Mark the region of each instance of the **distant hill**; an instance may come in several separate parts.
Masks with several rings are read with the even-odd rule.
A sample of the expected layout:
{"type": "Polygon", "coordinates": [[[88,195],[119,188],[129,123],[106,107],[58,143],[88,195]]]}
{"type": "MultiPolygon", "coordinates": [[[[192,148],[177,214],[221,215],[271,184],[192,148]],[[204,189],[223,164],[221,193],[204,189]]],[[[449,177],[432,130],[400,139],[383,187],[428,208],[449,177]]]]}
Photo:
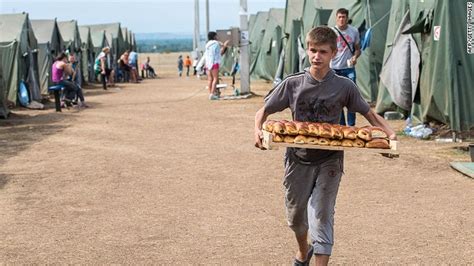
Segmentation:
{"type": "Polygon", "coordinates": [[[135,37],[137,41],[144,40],[163,40],[182,39],[191,39],[192,41],[193,35],[192,33],[168,33],[164,32],[166,33],[135,33],[135,37]]]}

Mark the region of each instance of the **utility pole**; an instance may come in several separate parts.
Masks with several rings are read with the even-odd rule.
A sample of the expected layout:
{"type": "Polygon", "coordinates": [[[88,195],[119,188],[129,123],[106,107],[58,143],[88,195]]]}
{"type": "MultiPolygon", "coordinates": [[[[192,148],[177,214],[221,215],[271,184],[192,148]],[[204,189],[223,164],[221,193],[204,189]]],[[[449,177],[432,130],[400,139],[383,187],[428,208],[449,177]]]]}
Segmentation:
{"type": "Polygon", "coordinates": [[[193,45],[193,51],[196,51],[197,48],[199,48],[200,44],[199,22],[199,0],[194,0],[194,26],[193,45]]]}
{"type": "Polygon", "coordinates": [[[210,21],[209,16],[210,18],[209,13],[209,0],[206,0],[205,4],[206,2],[206,35],[210,30],[210,21]]]}
{"type": "Polygon", "coordinates": [[[240,10],[239,14],[240,18],[240,74],[240,90],[241,94],[246,94],[250,93],[250,79],[249,66],[250,68],[249,59],[249,42],[248,21],[247,4],[247,0],[240,0],[240,10]]]}

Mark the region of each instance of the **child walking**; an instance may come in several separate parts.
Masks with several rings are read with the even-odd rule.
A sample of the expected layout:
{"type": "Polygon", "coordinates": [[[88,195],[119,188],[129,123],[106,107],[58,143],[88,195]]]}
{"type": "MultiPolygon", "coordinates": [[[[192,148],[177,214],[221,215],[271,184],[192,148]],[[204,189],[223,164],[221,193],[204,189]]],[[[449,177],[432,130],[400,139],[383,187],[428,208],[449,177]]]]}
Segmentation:
{"type": "MultiPolygon", "coordinates": [[[[350,111],[361,113],[372,125],[380,127],[386,131],[392,140],[397,137],[384,119],[375,113],[361,96],[357,87],[350,79],[336,75],[334,71],[329,67],[331,59],[336,55],[336,35],[330,27],[316,27],[309,32],[306,37],[307,48],[306,52],[311,63],[310,67],[301,72],[288,76],[266,96],[264,106],[257,111],[255,118],[255,145],[262,149],[262,125],[269,115],[290,108],[294,120],[298,121],[323,122],[338,124],[344,106],[350,111]]],[[[284,178],[286,211],[288,225],[293,230],[296,240],[298,249],[294,260],[294,265],[309,265],[310,258],[315,255],[316,265],[327,265],[331,254],[334,242],[333,233],[335,204],[339,186],[343,172],[343,151],[337,151],[296,148],[288,148],[285,155],[285,171],[284,178]],[[311,242],[308,245],[308,229],[311,242]]]]}

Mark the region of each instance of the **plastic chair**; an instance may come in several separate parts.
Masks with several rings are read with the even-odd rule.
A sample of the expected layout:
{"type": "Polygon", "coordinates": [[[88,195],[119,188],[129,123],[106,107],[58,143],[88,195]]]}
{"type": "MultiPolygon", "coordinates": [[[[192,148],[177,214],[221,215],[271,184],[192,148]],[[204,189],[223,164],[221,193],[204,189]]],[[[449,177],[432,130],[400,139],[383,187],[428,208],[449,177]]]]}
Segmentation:
{"type": "Polygon", "coordinates": [[[64,87],[63,85],[55,85],[48,87],[48,92],[52,92],[54,93],[55,101],[55,107],[57,112],[61,112],[61,105],[60,98],[60,94],[64,87]]]}

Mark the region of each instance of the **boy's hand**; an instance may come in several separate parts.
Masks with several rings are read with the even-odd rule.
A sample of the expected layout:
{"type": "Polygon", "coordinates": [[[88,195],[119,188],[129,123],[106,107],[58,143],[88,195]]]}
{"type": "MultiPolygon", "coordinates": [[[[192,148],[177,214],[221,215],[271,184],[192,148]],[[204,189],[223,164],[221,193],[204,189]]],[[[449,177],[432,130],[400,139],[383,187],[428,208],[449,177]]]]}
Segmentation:
{"type": "Polygon", "coordinates": [[[262,144],[263,134],[261,129],[255,129],[255,137],[254,135],[255,139],[255,147],[259,148],[263,150],[266,148],[263,148],[262,144]]]}
{"type": "Polygon", "coordinates": [[[389,137],[390,140],[397,140],[397,137],[395,133],[392,133],[389,137]]]}

